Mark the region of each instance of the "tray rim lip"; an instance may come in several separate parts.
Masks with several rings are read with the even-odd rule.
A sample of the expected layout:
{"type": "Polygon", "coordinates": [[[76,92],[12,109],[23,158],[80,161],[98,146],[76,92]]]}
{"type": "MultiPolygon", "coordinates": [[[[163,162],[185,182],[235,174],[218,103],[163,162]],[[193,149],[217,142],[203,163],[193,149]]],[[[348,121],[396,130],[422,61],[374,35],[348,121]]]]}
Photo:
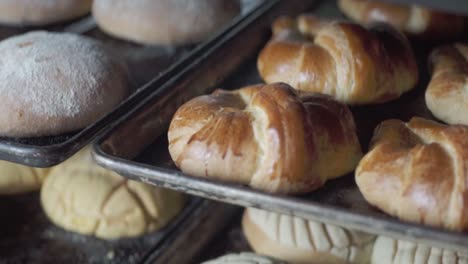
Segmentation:
{"type": "MultiPolygon", "coordinates": [[[[198,44],[186,54],[176,60],[146,83],[136,88],[132,94],[117,105],[109,112],[91,124],[78,131],[73,132],[70,137],[61,142],[46,145],[28,144],[13,141],[13,137],[0,137],[0,160],[6,161],[33,167],[50,167],[59,164],[67,159],[86,145],[99,138],[118,124],[129,114],[140,108],[140,104],[146,98],[157,92],[168,82],[181,71],[191,65],[190,61],[204,56],[205,50],[215,45],[234,29],[235,29],[253,13],[263,6],[267,6],[272,2],[276,3],[278,0],[273,1],[261,0],[248,11],[244,14],[240,14],[234,18],[230,23],[221,30],[206,40],[198,44]]],[[[90,16],[84,16],[85,19],[90,16]]],[[[53,138],[58,136],[49,136],[53,138]]]]}
{"type": "Polygon", "coordinates": [[[155,166],[118,157],[106,153],[100,146],[99,142],[94,142],[92,150],[92,157],[98,165],[114,171],[127,178],[189,194],[212,200],[244,207],[252,207],[300,217],[311,220],[322,222],[328,222],[335,225],[353,229],[377,235],[384,235],[400,239],[412,240],[416,242],[443,243],[436,246],[463,251],[468,251],[468,232],[456,231],[400,220],[384,213],[380,215],[367,215],[336,206],[323,204],[319,202],[305,199],[298,196],[273,194],[268,193],[237,184],[218,181],[201,177],[190,176],[177,169],[171,169],[155,166]],[[369,222],[373,222],[377,226],[387,226],[387,230],[371,227],[369,230],[369,222]],[[437,242],[439,237],[445,237],[444,241],[437,242]],[[191,184],[180,184],[180,182],[190,182],[191,184]],[[348,218],[341,221],[340,218],[348,218]],[[445,246],[450,243],[449,247],[445,246]]]}

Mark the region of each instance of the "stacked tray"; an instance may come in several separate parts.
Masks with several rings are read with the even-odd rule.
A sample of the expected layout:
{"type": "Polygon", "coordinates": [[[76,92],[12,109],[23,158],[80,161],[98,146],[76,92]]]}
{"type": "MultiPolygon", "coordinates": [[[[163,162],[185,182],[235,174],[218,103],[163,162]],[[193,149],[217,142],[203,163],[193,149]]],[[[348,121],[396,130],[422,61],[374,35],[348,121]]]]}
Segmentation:
{"type": "Polygon", "coordinates": [[[190,62],[204,53],[206,49],[214,45],[225,33],[233,29],[254,11],[264,5],[268,5],[268,1],[260,0],[244,0],[242,14],[233,20],[223,31],[216,34],[210,39],[199,45],[181,47],[145,46],[135,44],[113,38],[100,31],[92,18],[88,16],[68,23],[46,27],[17,28],[0,26],[0,40],[32,30],[64,31],[82,34],[99,40],[118,53],[122,54],[128,65],[131,84],[135,92],[115,109],[101,119],[81,130],[63,135],[46,137],[30,138],[16,138],[0,137],[0,159],[35,167],[50,167],[63,161],[91,142],[94,138],[131,109],[150,93],[158,89],[161,85],[186,66],[190,62]]]}
{"type": "MultiPolygon", "coordinates": [[[[261,82],[256,69],[256,53],[248,55],[245,41],[251,44],[255,32],[278,15],[273,9],[260,13],[238,30],[234,36],[228,36],[199,60],[177,75],[175,79],[165,84],[159,92],[152,95],[134,111],[122,119],[120,123],[97,140],[94,145],[94,157],[99,164],[129,178],[207,198],[246,207],[254,207],[296,216],[358,230],[423,243],[437,247],[455,250],[466,250],[468,246],[468,234],[464,232],[456,232],[405,222],[389,216],[370,206],[364,199],[354,182],[354,173],[329,182],[324,187],[310,194],[299,196],[274,195],[255,190],[249,187],[190,176],[183,173],[175,167],[169,155],[166,131],[173,113],[182,103],[195,96],[209,93],[218,87],[232,89],[261,82]],[[232,71],[232,65],[239,65],[239,57],[245,57],[241,66],[232,71]]],[[[415,43],[420,70],[420,81],[416,89],[404,95],[398,100],[380,105],[357,107],[352,108],[362,146],[366,149],[372,135],[373,130],[381,121],[391,118],[406,120],[414,116],[418,116],[434,119],[424,103],[424,92],[429,80],[426,64],[426,58],[431,47],[425,43],[415,43]]],[[[338,10],[334,1],[321,1],[310,11],[322,17],[344,18],[338,10]]],[[[263,38],[263,44],[268,40],[263,38]]]]}

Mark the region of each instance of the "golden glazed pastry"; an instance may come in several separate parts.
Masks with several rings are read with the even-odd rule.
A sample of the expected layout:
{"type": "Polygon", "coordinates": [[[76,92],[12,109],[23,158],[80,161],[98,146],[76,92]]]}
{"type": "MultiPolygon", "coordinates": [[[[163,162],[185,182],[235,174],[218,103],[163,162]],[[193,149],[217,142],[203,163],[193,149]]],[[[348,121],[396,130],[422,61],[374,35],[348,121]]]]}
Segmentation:
{"type": "Polygon", "coordinates": [[[50,170],[49,168],[35,168],[9,162],[5,161],[0,161],[0,195],[8,195],[19,194],[39,190],[44,180],[48,174],[50,170]]]}
{"type": "Polygon", "coordinates": [[[353,116],[347,107],[323,95],[305,93],[300,95],[286,84],[277,84],[248,86],[235,91],[227,91],[219,90],[210,95],[200,96],[184,104],[175,114],[168,131],[169,151],[174,162],[183,171],[194,176],[205,177],[231,182],[249,185],[254,188],[274,193],[303,193],[311,191],[323,185],[327,180],[341,176],[353,170],[362,155],[356,134],[353,116]]]}
{"type": "Polygon", "coordinates": [[[371,262],[373,264],[468,264],[468,253],[456,252],[414,243],[381,236],[382,237],[378,237],[374,245],[371,262]]]}
{"type": "Polygon", "coordinates": [[[157,230],[163,227],[180,212],[184,205],[184,200],[182,194],[126,179],[113,172],[100,167],[92,163],[89,149],[84,149],[69,160],[53,168],[50,174],[45,181],[41,193],[41,204],[46,214],[53,223],[67,230],[107,239],[117,239],[123,237],[131,237],[157,230]]]}
{"type": "Polygon", "coordinates": [[[387,213],[405,220],[435,226],[458,230],[465,230],[468,226],[468,199],[467,193],[468,141],[468,127],[462,126],[448,126],[420,118],[413,118],[408,124],[398,120],[386,120],[376,128],[372,141],[369,153],[364,156],[356,170],[356,181],[360,190],[367,201],[387,213]]]}
{"type": "Polygon", "coordinates": [[[432,52],[429,60],[432,71],[432,78],[426,91],[425,97],[427,106],[434,115],[439,119],[450,124],[459,124],[468,125],[468,91],[468,45],[460,43],[444,46],[437,49],[432,52]]]}
{"type": "Polygon", "coordinates": [[[203,41],[224,27],[236,16],[240,13],[240,0],[94,0],[93,7],[93,15],[100,28],[111,35],[143,44],[151,44],[178,45],[191,44],[203,41]]]}
{"type": "Polygon", "coordinates": [[[92,0],[0,0],[0,23],[4,24],[20,26],[38,26],[61,22],[79,17],[84,15],[90,12],[92,0]]]}
{"type": "Polygon", "coordinates": [[[368,0],[339,0],[338,3],[341,10],[349,17],[353,20],[365,24],[370,24],[378,22],[382,22],[387,23],[408,34],[423,37],[427,39],[438,39],[451,37],[455,37],[463,33],[466,27],[466,18],[462,16],[447,13],[430,9],[415,5],[402,5],[380,1],[368,0]]]}
{"type": "Polygon", "coordinates": [[[244,213],[242,221],[242,225],[246,238],[253,249],[258,253],[278,258],[293,263],[329,264],[340,263],[351,263],[362,264],[369,263],[369,261],[375,236],[355,231],[348,230],[338,227],[305,220],[300,218],[270,212],[257,209],[249,208],[244,213]]]}
{"type": "Polygon", "coordinates": [[[273,37],[261,52],[258,58],[258,69],[263,79],[268,83],[285,82],[302,91],[317,92],[331,95],[339,101],[349,104],[368,104],[379,103],[395,99],[405,92],[413,88],[418,81],[418,71],[414,55],[406,38],[399,32],[385,25],[374,26],[367,29],[359,25],[347,22],[329,21],[324,21],[310,15],[301,15],[297,19],[285,18],[279,18],[273,25],[273,37]]]}
{"type": "Polygon", "coordinates": [[[205,262],[201,263],[204,264],[286,264],[286,262],[278,260],[264,256],[253,254],[255,253],[243,252],[245,253],[235,254],[228,254],[219,258],[205,262]]]}

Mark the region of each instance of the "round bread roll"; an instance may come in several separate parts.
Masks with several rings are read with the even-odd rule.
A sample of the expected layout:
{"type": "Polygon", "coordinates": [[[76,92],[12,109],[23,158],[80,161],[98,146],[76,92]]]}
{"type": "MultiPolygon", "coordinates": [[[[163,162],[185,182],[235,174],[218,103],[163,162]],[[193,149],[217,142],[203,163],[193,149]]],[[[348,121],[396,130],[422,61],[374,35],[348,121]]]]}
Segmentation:
{"type": "Polygon", "coordinates": [[[216,259],[201,263],[204,264],[286,264],[286,262],[263,256],[248,252],[242,252],[244,253],[234,254],[229,254],[216,259]]]}
{"type": "Polygon", "coordinates": [[[12,137],[31,137],[57,135],[81,129],[95,121],[111,110],[125,98],[129,93],[126,67],[102,45],[98,42],[82,36],[66,33],[52,33],[37,31],[6,39],[0,42],[0,96],[1,100],[0,109],[0,135],[12,137]]]}
{"type": "Polygon", "coordinates": [[[372,0],[338,0],[339,7],[345,14],[353,20],[365,24],[370,24],[378,22],[388,23],[399,30],[413,36],[417,36],[426,39],[439,39],[456,37],[462,34],[466,28],[466,17],[434,10],[415,5],[403,5],[372,0]]]}
{"type": "Polygon", "coordinates": [[[463,252],[456,252],[432,247],[414,243],[381,236],[377,238],[375,242],[371,260],[371,264],[468,264],[468,254],[463,252]]]}
{"type": "Polygon", "coordinates": [[[49,175],[46,179],[41,190],[41,204],[46,214],[53,223],[67,230],[94,236],[105,239],[115,239],[136,236],[162,228],[181,211],[184,205],[184,198],[182,194],[165,189],[155,187],[142,183],[128,180],[110,171],[93,164],[88,149],[84,149],[73,158],[53,168],[49,175]]]}
{"type": "Polygon", "coordinates": [[[456,44],[443,46],[434,50],[429,59],[432,72],[432,78],[426,91],[425,98],[427,106],[434,116],[443,121],[450,124],[457,124],[468,125],[468,98],[468,44],[457,43],[456,44]]]}
{"type": "Polygon", "coordinates": [[[396,216],[404,220],[456,230],[468,230],[468,186],[466,181],[468,173],[468,127],[457,125],[447,126],[433,121],[420,118],[413,118],[407,123],[397,120],[387,120],[381,123],[375,130],[369,152],[362,158],[356,170],[355,176],[356,182],[365,199],[371,204],[391,215],[396,216]]]}
{"type": "Polygon", "coordinates": [[[278,258],[293,263],[313,263],[319,264],[326,263],[330,264],[337,263],[353,263],[362,264],[369,263],[370,257],[375,236],[330,225],[323,224],[287,215],[283,215],[258,209],[248,208],[244,213],[242,221],[242,225],[246,238],[253,249],[258,253],[278,258]]]}
{"type": "Polygon", "coordinates": [[[92,0],[0,0],[0,23],[4,24],[22,26],[40,26],[64,21],[76,18],[86,14],[90,11],[92,0]]]}
{"type": "Polygon", "coordinates": [[[178,45],[191,44],[202,41],[228,24],[240,11],[240,0],[94,0],[92,11],[95,19],[100,28],[111,35],[143,44],[151,44],[178,45]]]}
{"type": "Polygon", "coordinates": [[[298,94],[288,85],[280,83],[265,85],[261,84],[246,87],[233,91],[216,90],[213,94],[197,97],[182,105],[175,114],[170,125],[168,133],[170,155],[177,166],[190,175],[249,185],[253,188],[273,193],[303,193],[312,191],[324,185],[326,181],[342,176],[354,169],[362,155],[352,114],[347,106],[323,95],[306,93],[298,94]]]}
{"type": "Polygon", "coordinates": [[[35,168],[22,165],[5,161],[0,161],[0,195],[8,195],[19,194],[39,190],[45,178],[48,174],[50,170],[49,168],[35,168]]]}
{"type": "Polygon", "coordinates": [[[266,83],[284,82],[301,91],[316,92],[331,95],[340,102],[356,105],[381,103],[399,98],[402,94],[414,88],[418,79],[418,70],[415,58],[410,45],[405,36],[389,26],[377,25],[367,28],[350,22],[330,21],[320,19],[312,15],[302,15],[295,19],[285,17],[277,19],[273,25],[273,37],[261,51],[258,58],[258,71],[266,83]]]}

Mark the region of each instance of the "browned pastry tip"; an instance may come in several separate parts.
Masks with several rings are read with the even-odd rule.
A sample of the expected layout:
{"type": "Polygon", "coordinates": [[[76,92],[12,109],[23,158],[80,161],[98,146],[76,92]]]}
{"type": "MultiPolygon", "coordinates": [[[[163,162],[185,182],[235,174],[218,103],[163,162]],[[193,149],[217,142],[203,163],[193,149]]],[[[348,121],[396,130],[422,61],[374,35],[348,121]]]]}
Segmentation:
{"type": "Polygon", "coordinates": [[[418,71],[413,52],[406,38],[398,31],[388,26],[382,25],[374,25],[368,29],[353,23],[336,21],[322,20],[310,15],[303,15],[294,20],[282,18],[273,25],[275,34],[273,38],[260,53],[257,63],[260,74],[267,83],[284,82],[299,90],[329,94],[339,101],[349,104],[365,104],[380,103],[398,98],[401,94],[413,88],[418,80],[418,71]]]}
{"type": "Polygon", "coordinates": [[[426,105],[437,118],[449,124],[459,124],[468,125],[468,117],[466,114],[468,111],[468,90],[468,45],[460,43],[450,45],[446,45],[438,48],[433,51],[430,56],[429,61],[432,77],[425,94],[426,105]]]}
{"type": "Polygon", "coordinates": [[[326,96],[307,93],[299,95],[288,85],[281,83],[266,85],[257,85],[245,87],[235,91],[218,90],[212,94],[195,98],[183,105],[174,116],[168,132],[170,154],[175,163],[182,171],[195,176],[205,177],[249,185],[254,188],[269,192],[284,193],[303,193],[311,191],[323,185],[327,179],[341,176],[353,170],[361,156],[360,146],[356,135],[354,121],[351,113],[347,107],[326,96]]]}
{"type": "Polygon", "coordinates": [[[410,35],[419,37],[425,39],[440,39],[456,37],[460,35],[466,30],[467,18],[462,16],[434,10],[415,5],[402,5],[380,1],[358,0],[339,0],[338,3],[341,10],[354,21],[365,24],[369,24],[377,22],[385,22],[410,35]]]}
{"type": "Polygon", "coordinates": [[[468,127],[462,126],[448,126],[420,118],[413,118],[407,123],[397,120],[386,120],[375,131],[370,150],[360,162],[356,171],[356,183],[367,201],[389,214],[410,221],[435,226],[458,230],[465,230],[468,226],[468,212],[467,179],[468,173],[466,169],[468,165],[468,127]]]}

